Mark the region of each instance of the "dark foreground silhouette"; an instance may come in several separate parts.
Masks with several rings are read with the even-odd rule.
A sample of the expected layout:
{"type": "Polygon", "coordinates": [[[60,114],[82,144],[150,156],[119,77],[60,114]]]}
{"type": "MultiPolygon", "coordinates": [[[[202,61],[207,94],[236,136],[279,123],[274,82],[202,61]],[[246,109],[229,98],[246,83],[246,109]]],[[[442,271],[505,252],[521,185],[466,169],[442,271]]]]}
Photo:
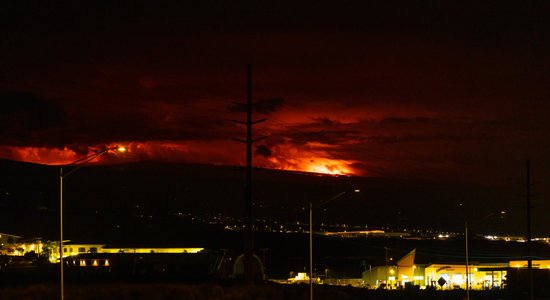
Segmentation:
{"type": "MultiPolygon", "coordinates": [[[[230,283],[191,284],[128,284],[120,283],[118,284],[90,284],[66,285],[65,298],[69,300],[74,299],[190,299],[198,300],[223,299],[237,300],[242,299],[308,299],[309,285],[283,285],[270,283],[252,286],[230,283]]],[[[417,299],[422,300],[460,300],[465,299],[465,290],[442,291],[438,290],[419,290],[415,289],[401,290],[370,290],[359,288],[320,285],[314,287],[314,299],[321,300],[344,299],[393,300],[417,299]]],[[[59,285],[32,285],[30,286],[19,286],[0,289],[0,299],[8,300],[15,299],[57,299],[59,295],[59,285]]],[[[470,298],[486,300],[491,299],[526,299],[525,295],[511,293],[507,290],[497,290],[495,291],[472,291],[470,298]]]]}

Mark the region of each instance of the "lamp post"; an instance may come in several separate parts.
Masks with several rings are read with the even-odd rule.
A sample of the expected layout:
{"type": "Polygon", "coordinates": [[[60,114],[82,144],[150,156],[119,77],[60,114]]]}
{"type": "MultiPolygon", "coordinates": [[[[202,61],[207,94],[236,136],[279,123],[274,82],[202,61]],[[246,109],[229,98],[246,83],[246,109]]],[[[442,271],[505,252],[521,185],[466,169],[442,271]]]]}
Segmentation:
{"type": "MultiPolygon", "coordinates": [[[[313,220],[313,210],[317,209],[342,196],[348,193],[350,191],[344,191],[322,202],[314,207],[312,202],[310,200],[309,207],[309,274],[310,296],[310,300],[313,300],[313,283],[312,279],[313,273],[313,244],[312,240],[313,236],[312,226],[313,220]]],[[[358,193],[361,191],[358,189],[354,189],[353,192],[358,193]]]]}
{"type": "Polygon", "coordinates": [[[60,299],[64,300],[64,270],[63,247],[63,179],[68,176],[75,172],[86,165],[93,160],[109,151],[115,150],[119,152],[123,152],[126,151],[126,148],[117,146],[115,147],[107,148],[95,153],[77,160],[71,163],[66,165],[66,167],[75,167],[67,173],[63,173],[63,165],[60,169],[59,184],[60,182],[60,196],[59,200],[60,212],[59,218],[60,222],[59,233],[60,231],[60,246],[59,250],[60,260],[60,299]]]}
{"type": "MultiPolygon", "coordinates": [[[[469,241],[468,234],[468,221],[466,221],[465,224],[465,263],[466,271],[465,269],[466,289],[466,300],[470,300],[470,292],[469,259],[469,248],[468,239],[469,241]]],[[[499,212],[494,212],[487,215],[475,221],[476,223],[493,216],[498,214],[502,215],[506,213],[506,211],[497,211],[499,212]]]]}

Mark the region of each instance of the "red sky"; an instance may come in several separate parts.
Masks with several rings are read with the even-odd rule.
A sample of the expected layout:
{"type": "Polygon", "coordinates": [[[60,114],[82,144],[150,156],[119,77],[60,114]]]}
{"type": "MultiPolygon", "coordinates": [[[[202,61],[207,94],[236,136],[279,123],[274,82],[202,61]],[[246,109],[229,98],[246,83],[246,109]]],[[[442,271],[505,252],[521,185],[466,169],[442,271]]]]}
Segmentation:
{"type": "Polygon", "coordinates": [[[245,1],[118,1],[114,3],[61,1],[53,3],[27,2],[8,5],[0,14],[2,42],[0,46],[0,158],[50,164],[68,163],[96,149],[114,145],[127,145],[130,151],[123,156],[105,155],[106,162],[154,160],[242,166],[245,160],[244,145],[232,140],[244,137],[245,129],[231,120],[244,120],[245,115],[230,108],[232,103],[246,101],[246,65],[253,64],[253,100],[268,100],[254,116],[269,120],[255,126],[255,135],[269,137],[256,145],[255,165],[264,167],[341,174],[489,183],[521,182],[524,159],[531,158],[536,169],[549,170],[549,88],[549,61],[548,3],[533,4],[502,1],[471,5],[458,1],[275,1],[252,3],[245,1]]]}

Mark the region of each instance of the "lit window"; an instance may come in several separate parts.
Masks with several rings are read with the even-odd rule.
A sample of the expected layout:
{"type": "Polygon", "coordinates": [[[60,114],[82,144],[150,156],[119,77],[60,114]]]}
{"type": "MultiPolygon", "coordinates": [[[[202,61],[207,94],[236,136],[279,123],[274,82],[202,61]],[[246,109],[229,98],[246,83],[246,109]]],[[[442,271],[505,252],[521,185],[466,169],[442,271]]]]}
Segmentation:
{"type": "Polygon", "coordinates": [[[84,260],[80,260],[80,266],[82,267],[86,266],[86,261],[84,260]]]}
{"type": "Polygon", "coordinates": [[[463,282],[462,274],[456,273],[458,274],[453,274],[452,279],[452,283],[454,284],[461,285],[463,282]]]}

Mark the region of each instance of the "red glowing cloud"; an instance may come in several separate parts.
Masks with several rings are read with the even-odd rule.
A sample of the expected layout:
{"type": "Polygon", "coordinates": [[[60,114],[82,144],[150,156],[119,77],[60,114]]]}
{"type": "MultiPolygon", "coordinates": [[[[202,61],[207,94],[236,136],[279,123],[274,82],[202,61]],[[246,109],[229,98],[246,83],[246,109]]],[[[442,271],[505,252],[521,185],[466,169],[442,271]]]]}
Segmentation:
{"type": "MultiPolygon", "coordinates": [[[[62,149],[43,147],[8,147],[4,146],[0,147],[0,154],[1,158],[19,161],[49,165],[67,165],[80,159],[97,153],[105,149],[112,148],[121,147],[120,153],[126,153],[127,149],[123,146],[116,145],[102,145],[101,146],[88,148],[86,152],[76,150],[66,147],[62,149]]],[[[111,161],[115,151],[114,149],[113,151],[109,151],[93,160],[89,163],[107,163],[111,161]]]]}
{"type": "Polygon", "coordinates": [[[300,146],[292,145],[288,140],[284,143],[276,144],[271,147],[271,155],[267,157],[258,156],[255,161],[259,166],[263,166],[268,168],[319,173],[335,175],[364,175],[361,171],[353,168],[354,161],[333,158],[324,148],[328,145],[310,143],[300,146]]]}
{"type": "Polygon", "coordinates": [[[512,176],[506,166],[513,168],[526,157],[537,160],[541,170],[550,170],[547,152],[550,128],[546,113],[549,109],[547,81],[548,26],[537,26],[545,9],[534,9],[531,14],[517,14],[523,10],[493,4],[471,7],[453,7],[443,4],[426,9],[421,5],[364,5],[364,1],[351,5],[335,5],[329,1],[315,4],[283,2],[271,5],[252,4],[247,11],[255,12],[243,16],[238,6],[197,3],[183,5],[107,5],[111,13],[96,15],[105,9],[92,1],[83,9],[82,4],[52,6],[40,12],[28,8],[24,1],[12,1],[15,9],[8,9],[0,34],[10,47],[5,47],[2,64],[5,76],[0,76],[0,158],[47,164],[66,164],[111,145],[124,144],[130,150],[123,155],[105,154],[94,163],[110,163],[149,160],[224,165],[245,165],[245,146],[231,139],[242,139],[246,131],[231,120],[245,120],[242,108],[231,104],[247,99],[246,63],[252,63],[252,97],[254,102],[270,99],[267,105],[256,106],[253,119],[269,119],[254,126],[254,137],[266,136],[254,156],[254,165],[267,168],[338,174],[456,180],[501,181],[512,176]],[[104,26],[96,26],[99,18],[104,26]]]}
{"type": "Polygon", "coordinates": [[[51,165],[59,165],[68,164],[82,157],[81,156],[74,151],[67,148],[63,149],[59,149],[42,147],[5,147],[1,147],[2,158],[19,161],[51,165]]]}
{"type": "MultiPolygon", "coordinates": [[[[243,144],[232,141],[188,141],[184,142],[164,141],[151,141],[149,142],[125,142],[117,144],[126,147],[127,151],[123,153],[109,153],[99,157],[90,163],[98,164],[127,162],[132,161],[156,161],[194,163],[221,165],[243,165],[245,160],[245,148],[243,144]]],[[[273,155],[269,157],[254,155],[254,162],[255,166],[277,169],[339,175],[359,175],[360,173],[351,166],[353,162],[347,160],[330,158],[328,154],[322,150],[312,150],[312,145],[306,145],[303,149],[287,144],[281,144],[272,148],[273,155]]],[[[117,146],[113,144],[108,146],[102,145],[91,147],[86,153],[78,152],[69,148],[62,149],[42,147],[1,147],[0,152],[4,158],[13,160],[50,165],[62,165],[69,164],[81,158],[106,148],[117,146]]]]}

